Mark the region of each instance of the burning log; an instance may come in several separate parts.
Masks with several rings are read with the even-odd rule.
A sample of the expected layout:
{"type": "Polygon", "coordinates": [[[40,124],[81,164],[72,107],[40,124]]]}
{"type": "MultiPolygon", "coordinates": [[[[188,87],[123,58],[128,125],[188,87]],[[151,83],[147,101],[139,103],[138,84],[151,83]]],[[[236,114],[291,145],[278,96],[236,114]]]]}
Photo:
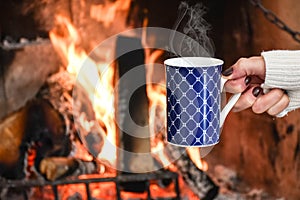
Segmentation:
{"type": "Polygon", "coordinates": [[[25,176],[23,169],[24,165],[23,162],[24,156],[20,156],[19,147],[21,145],[24,132],[23,133],[24,127],[24,121],[25,109],[21,109],[18,113],[9,116],[4,120],[0,124],[0,132],[1,136],[0,145],[0,176],[2,177],[6,176],[6,178],[21,178],[25,176]],[[21,171],[19,168],[20,165],[21,171]]]}
{"type": "Polygon", "coordinates": [[[90,103],[87,102],[84,92],[77,87],[75,101],[79,97],[82,104],[73,107],[73,102],[71,96],[74,82],[68,73],[61,72],[50,77],[47,82],[34,99],[27,103],[23,108],[7,117],[0,123],[0,132],[2,139],[0,142],[0,176],[9,179],[19,179],[39,177],[44,174],[47,180],[54,180],[68,176],[76,176],[83,174],[95,173],[99,168],[101,164],[99,162],[95,162],[89,152],[85,149],[88,158],[82,157],[68,157],[71,155],[76,155],[77,145],[80,141],[77,130],[81,132],[81,139],[88,142],[91,137],[95,139],[96,143],[87,144],[88,150],[97,155],[101,150],[103,143],[103,134],[100,129],[93,127],[88,127],[91,129],[84,129],[84,122],[77,122],[77,128],[73,119],[76,119],[75,115],[85,115],[84,120],[90,121],[95,120],[90,103]]]}
{"type": "Polygon", "coordinates": [[[2,137],[0,150],[1,154],[0,161],[3,166],[0,176],[7,178],[24,178],[25,174],[24,170],[27,150],[34,145],[36,148],[35,160],[34,164],[36,168],[44,157],[55,155],[60,156],[67,156],[70,151],[71,145],[70,141],[64,131],[62,118],[50,105],[50,104],[43,100],[32,100],[24,107],[19,111],[8,116],[0,125],[0,132],[2,137]],[[11,158],[7,159],[7,155],[12,154],[11,158]]]}
{"type": "MultiPolygon", "coordinates": [[[[100,153],[104,143],[104,136],[105,138],[104,130],[97,126],[98,125],[92,105],[85,90],[78,84],[75,86],[75,82],[72,76],[65,71],[56,74],[49,78],[45,88],[41,90],[40,95],[43,98],[48,100],[53,106],[57,110],[64,116],[65,125],[70,126],[67,128],[69,137],[69,139],[77,145],[73,145],[74,148],[70,154],[76,154],[76,149],[81,145],[75,142],[78,140],[83,144],[86,151],[86,156],[82,158],[80,154],[79,157],[63,158],[52,157],[50,158],[44,159],[40,166],[41,172],[45,174],[49,180],[55,180],[56,178],[70,176],[77,176],[83,174],[89,174],[97,172],[99,168],[105,165],[102,163],[96,162],[94,158],[100,153]],[[87,156],[91,154],[93,156],[87,156]]],[[[109,166],[109,163],[104,164],[109,166]]]]}
{"type": "Polygon", "coordinates": [[[0,45],[0,62],[1,66],[0,73],[0,119],[2,119],[13,112],[16,112],[23,107],[29,100],[33,99],[49,75],[57,71],[58,70],[59,62],[58,58],[54,51],[52,46],[49,40],[37,40],[26,43],[21,43],[0,45]]]}
{"type": "Polygon", "coordinates": [[[45,175],[47,179],[52,181],[63,178],[69,176],[78,176],[84,174],[89,174],[96,173],[97,171],[97,163],[92,161],[84,161],[76,158],[58,157],[49,157],[51,158],[46,158],[41,161],[40,166],[40,172],[45,175]]]}
{"type": "MultiPolygon", "coordinates": [[[[119,135],[120,140],[119,143],[121,151],[118,154],[118,164],[122,174],[139,173],[152,171],[154,166],[153,159],[151,156],[143,156],[146,155],[151,155],[150,151],[150,139],[149,141],[150,133],[148,128],[136,128],[139,127],[147,127],[149,115],[148,110],[149,102],[146,93],[146,71],[144,66],[145,60],[145,53],[140,39],[121,36],[123,37],[118,37],[116,48],[117,61],[116,62],[119,80],[118,95],[117,118],[120,124],[119,135]],[[140,69],[134,72],[136,73],[127,76],[136,68],[140,69]],[[134,91],[130,91],[133,89],[137,89],[134,91]],[[137,83],[140,85],[135,85],[137,83]]],[[[142,192],[146,190],[146,182],[131,182],[124,185],[123,184],[124,190],[136,192],[142,192]]]]}
{"type": "Polygon", "coordinates": [[[213,199],[217,196],[219,188],[206,173],[197,167],[189,157],[187,153],[185,148],[179,147],[172,145],[166,145],[165,150],[165,152],[171,160],[175,160],[174,164],[175,164],[180,174],[183,178],[184,180],[187,184],[198,197],[202,200],[206,200],[213,199]]]}
{"type": "Polygon", "coordinates": [[[121,127],[120,128],[120,147],[125,150],[120,153],[119,158],[122,163],[120,167],[123,171],[135,173],[146,172],[153,170],[153,158],[148,156],[142,156],[142,154],[150,154],[150,139],[149,141],[150,134],[147,128],[149,115],[148,110],[148,99],[146,93],[146,76],[145,69],[143,66],[145,62],[145,53],[141,43],[141,40],[137,38],[133,38],[122,36],[123,37],[118,37],[116,49],[117,61],[117,65],[119,74],[118,101],[118,114],[117,118],[121,127]],[[126,79],[122,77],[126,75],[126,79]],[[137,89],[134,91],[130,91],[133,89],[137,89]],[[135,74],[129,74],[133,72],[135,74]],[[131,153],[124,153],[129,152],[131,153]]]}

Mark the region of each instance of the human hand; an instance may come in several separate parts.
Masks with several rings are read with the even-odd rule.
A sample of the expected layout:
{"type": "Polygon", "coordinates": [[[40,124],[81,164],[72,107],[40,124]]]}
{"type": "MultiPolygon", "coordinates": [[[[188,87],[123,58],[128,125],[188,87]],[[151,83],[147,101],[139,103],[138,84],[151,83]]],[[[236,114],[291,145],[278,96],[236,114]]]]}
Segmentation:
{"type": "Polygon", "coordinates": [[[254,113],[261,113],[266,112],[270,115],[276,115],[283,111],[289,104],[289,98],[282,89],[275,88],[264,94],[262,88],[260,87],[263,82],[264,84],[266,69],[264,59],[260,56],[255,56],[257,57],[243,58],[239,59],[234,65],[227,69],[222,72],[224,78],[229,79],[225,85],[225,91],[230,93],[234,93],[243,92],[240,98],[231,111],[238,112],[244,110],[251,107],[254,113]]]}

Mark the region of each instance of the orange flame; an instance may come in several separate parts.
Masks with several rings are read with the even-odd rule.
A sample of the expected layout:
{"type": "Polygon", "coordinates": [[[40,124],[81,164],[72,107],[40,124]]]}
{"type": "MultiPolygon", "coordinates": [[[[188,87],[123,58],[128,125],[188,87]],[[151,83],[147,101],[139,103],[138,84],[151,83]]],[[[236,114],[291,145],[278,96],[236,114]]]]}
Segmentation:
{"type": "MultiPolygon", "coordinates": [[[[110,148],[115,145],[116,130],[115,123],[114,110],[113,79],[114,73],[113,68],[104,62],[100,63],[97,63],[88,56],[86,52],[81,46],[81,39],[79,34],[68,18],[58,15],[56,18],[57,27],[49,33],[50,38],[53,45],[65,64],[68,72],[74,76],[87,92],[91,101],[96,114],[96,118],[104,124],[102,128],[106,130],[106,141],[98,157],[108,159],[113,164],[115,164],[116,158],[116,149],[110,148]]],[[[86,126],[86,130],[89,130],[91,125],[89,122],[83,122],[86,126]]]]}
{"type": "Polygon", "coordinates": [[[207,162],[202,159],[201,157],[200,150],[202,150],[198,147],[189,147],[191,148],[187,148],[187,151],[191,159],[198,168],[204,171],[207,171],[208,170],[208,166],[207,162]]]}

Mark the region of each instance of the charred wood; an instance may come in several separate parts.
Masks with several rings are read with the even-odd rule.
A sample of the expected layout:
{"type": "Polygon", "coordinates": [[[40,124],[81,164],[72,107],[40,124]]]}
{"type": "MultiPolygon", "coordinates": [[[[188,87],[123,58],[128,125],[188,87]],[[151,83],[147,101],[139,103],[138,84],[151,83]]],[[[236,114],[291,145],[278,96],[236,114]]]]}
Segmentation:
{"type": "Polygon", "coordinates": [[[15,114],[9,116],[0,123],[0,133],[1,137],[0,144],[0,177],[11,178],[15,178],[17,179],[25,177],[24,168],[24,155],[20,152],[19,148],[22,142],[22,139],[24,135],[24,127],[25,125],[24,120],[26,113],[26,109],[22,109],[15,114]]]}
{"type": "Polygon", "coordinates": [[[52,44],[47,40],[38,40],[34,41],[25,41],[22,43],[4,43],[2,47],[0,43],[0,58],[1,70],[0,101],[0,119],[2,119],[8,115],[18,111],[20,109],[25,106],[27,102],[33,99],[47,79],[50,74],[57,72],[59,64],[59,61],[57,56],[53,50],[52,44]]]}
{"type": "Polygon", "coordinates": [[[213,199],[217,196],[219,188],[213,181],[209,176],[209,175],[197,167],[189,157],[187,153],[185,148],[179,147],[172,145],[167,145],[165,149],[166,154],[170,157],[168,158],[176,161],[173,163],[175,164],[177,168],[179,173],[183,178],[184,180],[196,195],[202,200],[206,200],[213,199]]]}
{"type": "MultiPolygon", "coordinates": [[[[117,114],[116,118],[118,119],[120,125],[119,132],[119,138],[120,150],[118,154],[118,164],[122,174],[127,174],[148,172],[153,170],[154,164],[150,151],[150,139],[149,141],[150,133],[148,128],[148,121],[149,115],[148,110],[149,104],[146,92],[146,70],[144,66],[145,62],[145,54],[144,49],[139,38],[128,37],[124,36],[119,36],[117,40],[116,51],[116,65],[118,73],[118,91],[117,114]]],[[[147,186],[145,182],[133,181],[135,182],[128,182],[124,185],[122,185],[124,190],[134,192],[144,192],[147,186]]]]}
{"type": "Polygon", "coordinates": [[[69,154],[71,147],[71,143],[64,131],[63,122],[61,116],[51,107],[49,103],[43,100],[32,100],[22,109],[6,118],[0,125],[0,132],[2,137],[0,151],[1,153],[0,162],[3,166],[0,176],[7,178],[24,178],[25,174],[24,169],[27,151],[31,145],[36,145],[36,152],[34,165],[37,167],[42,159],[45,157],[54,155],[61,156],[65,156],[69,154]],[[8,157],[6,156],[12,154],[8,157]]]}
{"type": "Polygon", "coordinates": [[[86,92],[81,85],[75,82],[74,77],[64,70],[48,78],[46,84],[41,90],[39,94],[40,98],[47,99],[55,109],[59,111],[64,119],[67,131],[71,138],[73,140],[79,139],[93,156],[97,157],[103,147],[105,134],[104,131],[105,127],[101,127],[97,126],[99,124],[95,117],[95,112],[86,92]],[[86,128],[85,123],[94,124],[86,128]]]}
{"type": "Polygon", "coordinates": [[[46,45],[50,44],[50,40],[47,38],[37,38],[34,40],[30,40],[23,38],[18,42],[16,42],[8,40],[4,40],[4,41],[0,43],[0,48],[4,50],[21,50],[26,47],[30,46],[41,45],[46,44],[46,45]]]}
{"type": "Polygon", "coordinates": [[[34,98],[19,110],[13,113],[0,122],[0,134],[2,138],[0,141],[0,177],[11,179],[37,178],[42,175],[49,180],[54,180],[68,176],[76,176],[87,173],[87,174],[96,172],[103,163],[99,163],[92,160],[86,160],[82,158],[71,158],[77,147],[77,142],[90,142],[91,139],[97,142],[87,144],[86,154],[90,154],[98,155],[102,148],[104,136],[102,130],[92,127],[86,129],[82,123],[76,117],[80,115],[84,115],[84,120],[90,122],[96,119],[85,93],[77,87],[76,92],[73,91],[74,87],[74,81],[66,71],[52,75],[44,86],[34,98]],[[81,101],[81,104],[77,103],[77,106],[73,106],[73,101],[81,101]],[[31,156],[28,152],[33,152],[31,156]],[[74,126],[77,122],[77,127],[74,126]]]}
{"type": "Polygon", "coordinates": [[[64,157],[50,157],[42,160],[40,166],[40,171],[47,179],[52,181],[70,176],[77,176],[85,174],[89,174],[96,173],[98,169],[97,162],[91,161],[84,161],[76,158],[68,157],[70,158],[64,157]]]}
{"type": "Polygon", "coordinates": [[[138,173],[150,171],[153,169],[153,161],[152,157],[142,155],[150,154],[150,143],[149,139],[150,135],[148,127],[148,120],[149,116],[148,109],[149,102],[146,93],[146,76],[144,64],[145,62],[145,53],[139,38],[128,37],[124,36],[119,36],[117,40],[116,51],[116,65],[118,73],[118,93],[117,112],[116,117],[120,126],[119,132],[120,148],[123,150],[119,152],[119,162],[121,170],[127,172],[138,173]]]}

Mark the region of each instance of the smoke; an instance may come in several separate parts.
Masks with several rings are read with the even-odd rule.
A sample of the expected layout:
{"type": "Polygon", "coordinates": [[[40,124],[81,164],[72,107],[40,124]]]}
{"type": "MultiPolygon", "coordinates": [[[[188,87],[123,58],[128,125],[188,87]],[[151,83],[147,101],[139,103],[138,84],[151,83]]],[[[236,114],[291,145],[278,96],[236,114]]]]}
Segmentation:
{"type": "Polygon", "coordinates": [[[206,13],[206,9],[200,2],[192,6],[185,2],[181,2],[179,9],[179,13],[178,18],[175,24],[174,29],[175,31],[183,33],[183,36],[179,37],[175,33],[171,35],[170,42],[171,52],[176,52],[177,55],[184,56],[195,56],[214,57],[214,47],[213,43],[209,37],[208,38],[208,33],[211,27],[210,26],[203,17],[206,13]]]}

